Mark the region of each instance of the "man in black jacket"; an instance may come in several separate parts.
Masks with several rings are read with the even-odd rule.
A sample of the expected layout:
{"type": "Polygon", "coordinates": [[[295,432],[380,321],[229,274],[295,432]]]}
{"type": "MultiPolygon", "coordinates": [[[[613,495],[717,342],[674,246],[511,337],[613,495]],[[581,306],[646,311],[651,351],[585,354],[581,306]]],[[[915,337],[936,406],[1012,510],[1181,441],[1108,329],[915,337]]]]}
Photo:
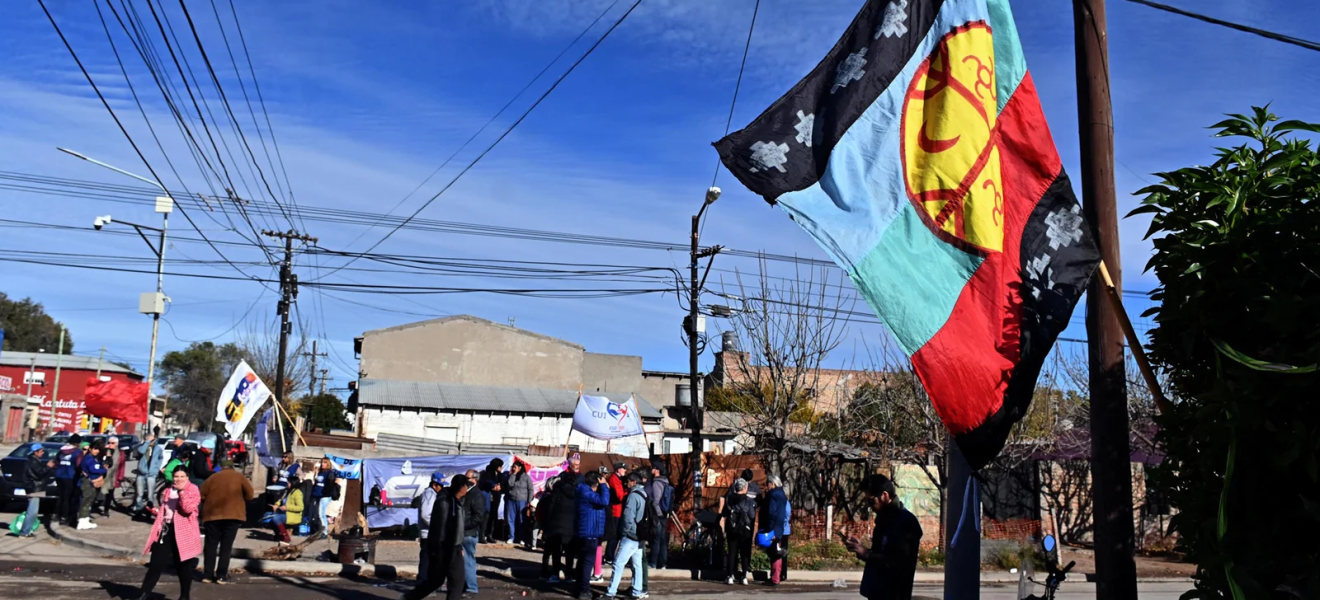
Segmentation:
{"type": "MultiPolygon", "coordinates": [[[[476,489],[464,497],[463,504],[466,519],[462,543],[464,551],[463,560],[465,568],[465,574],[466,592],[474,594],[478,592],[478,583],[476,571],[476,552],[478,541],[485,529],[488,516],[488,505],[485,496],[476,489]]],[[[478,486],[478,474],[476,470],[469,470],[466,475],[468,487],[472,488],[478,486]]]]}
{"type": "Polygon", "coordinates": [[[432,509],[427,540],[429,554],[428,577],[415,588],[401,596],[401,600],[421,600],[437,590],[448,581],[446,599],[459,600],[463,594],[463,588],[465,550],[461,541],[467,528],[465,502],[469,489],[469,478],[464,475],[454,475],[449,488],[437,496],[432,509]]]}
{"type": "Polygon", "coordinates": [[[33,532],[37,525],[40,500],[46,497],[46,488],[53,473],[55,465],[54,459],[45,457],[45,447],[40,443],[33,443],[25,465],[23,481],[24,489],[28,497],[28,505],[23,526],[20,532],[20,537],[34,537],[33,532]]]}
{"type": "Polygon", "coordinates": [[[875,474],[868,476],[863,485],[867,505],[875,511],[875,524],[871,546],[867,549],[855,538],[844,539],[844,545],[866,564],[858,593],[870,600],[911,600],[920,540],[923,533],[917,518],[898,503],[895,486],[886,476],[875,474]]]}

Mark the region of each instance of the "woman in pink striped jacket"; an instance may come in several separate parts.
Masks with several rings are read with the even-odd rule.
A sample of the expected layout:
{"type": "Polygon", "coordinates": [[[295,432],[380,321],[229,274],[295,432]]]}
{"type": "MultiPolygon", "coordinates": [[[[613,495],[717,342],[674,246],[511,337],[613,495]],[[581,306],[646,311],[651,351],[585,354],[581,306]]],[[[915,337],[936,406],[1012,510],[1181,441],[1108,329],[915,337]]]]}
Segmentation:
{"type": "Polygon", "coordinates": [[[178,466],[172,474],[172,485],[163,492],[159,502],[153,527],[143,554],[151,553],[149,567],[141,588],[141,600],[148,598],[166,567],[173,567],[180,580],[180,600],[188,600],[197,558],[202,551],[198,519],[198,512],[201,499],[199,489],[190,482],[186,467],[178,466]]]}

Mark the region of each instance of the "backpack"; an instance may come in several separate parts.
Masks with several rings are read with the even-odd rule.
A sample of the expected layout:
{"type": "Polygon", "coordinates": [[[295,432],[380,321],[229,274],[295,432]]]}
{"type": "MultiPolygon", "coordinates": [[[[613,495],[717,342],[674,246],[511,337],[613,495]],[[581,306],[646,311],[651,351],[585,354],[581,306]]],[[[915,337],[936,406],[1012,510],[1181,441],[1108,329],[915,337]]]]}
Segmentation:
{"type": "MultiPolygon", "coordinates": [[[[662,526],[663,522],[663,518],[656,514],[654,506],[642,494],[644,508],[643,517],[636,526],[637,538],[640,541],[648,541],[653,539],[658,527],[662,526]]],[[[641,494],[641,492],[630,492],[630,494],[635,493],[641,494]]]]}
{"type": "Polygon", "coordinates": [[[754,526],[754,506],[751,500],[745,498],[744,501],[735,505],[729,507],[729,515],[728,520],[732,531],[737,533],[742,536],[751,536],[754,526]]]}
{"type": "Polygon", "coordinates": [[[662,494],[659,503],[661,514],[662,517],[667,518],[673,511],[673,497],[674,487],[665,481],[662,494]]]}

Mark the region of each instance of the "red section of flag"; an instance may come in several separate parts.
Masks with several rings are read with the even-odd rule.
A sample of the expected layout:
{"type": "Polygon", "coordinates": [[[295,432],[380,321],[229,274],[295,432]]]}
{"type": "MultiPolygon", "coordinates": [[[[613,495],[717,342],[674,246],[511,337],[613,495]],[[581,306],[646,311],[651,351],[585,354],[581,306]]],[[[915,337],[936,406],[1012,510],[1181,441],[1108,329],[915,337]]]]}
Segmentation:
{"type": "Polygon", "coordinates": [[[943,328],[912,356],[912,362],[942,420],[955,436],[967,433],[994,415],[1003,406],[1010,379],[1019,361],[1023,293],[1019,252],[1024,228],[1037,203],[1060,172],[1061,164],[1040,106],[1032,78],[1028,72],[999,116],[1005,222],[1003,252],[989,254],[962,292],[943,328]]]}
{"type": "Polygon", "coordinates": [[[147,423],[147,406],[149,390],[149,384],[118,380],[100,381],[93,377],[87,383],[84,398],[87,413],[96,416],[131,423],[147,423]]]}

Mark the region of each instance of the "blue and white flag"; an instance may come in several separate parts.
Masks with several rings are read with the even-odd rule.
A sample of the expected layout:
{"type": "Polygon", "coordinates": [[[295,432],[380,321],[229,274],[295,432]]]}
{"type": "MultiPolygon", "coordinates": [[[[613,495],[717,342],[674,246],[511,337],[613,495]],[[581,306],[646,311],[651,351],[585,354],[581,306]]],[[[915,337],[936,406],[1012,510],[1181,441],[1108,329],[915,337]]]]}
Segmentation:
{"type": "Polygon", "coordinates": [[[332,465],[334,474],[336,478],[352,480],[361,479],[361,469],[362,459],[357,459],[345,458],[327,454],[324,457],[330,461],[332,465]]]}
{"type": "Polygon", "coordinates": [[[625,403],[615,403],[604,397],[581,395],[575,409],[573,421],[573,430],[581,432],[595,439],[608,440],[644,435],[640,414],[635,399],[631,397],[625,403]]]}

